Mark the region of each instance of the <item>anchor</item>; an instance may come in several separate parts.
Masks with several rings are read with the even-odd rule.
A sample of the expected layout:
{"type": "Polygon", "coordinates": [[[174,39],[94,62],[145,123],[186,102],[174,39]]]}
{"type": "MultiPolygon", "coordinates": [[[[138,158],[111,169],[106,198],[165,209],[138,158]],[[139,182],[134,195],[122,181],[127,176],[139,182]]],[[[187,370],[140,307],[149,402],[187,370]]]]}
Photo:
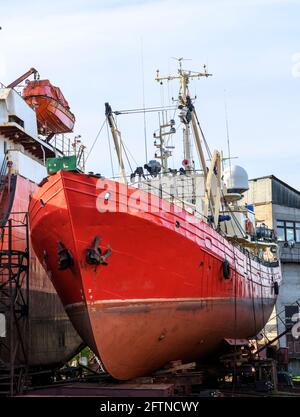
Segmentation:
{"type": "Polygon", "coordinates": [[[58,263],[58,269],[60,270],[64,270],[72,266],[74,263],[73,257],[71,253],[64,245],[61,241],[59,241],[57,242],[58,250],[58,256],[59,254],[58,263]]]}
{"type": "Polygon", "coordinates": [[[93,242],[92,247],[87,249],[86,257],[86,261],[88,264],[95,265],[100,265],[100,264],[104,265],[108,265],[107,261],[106,263],[107,258],[111,255],[112,251],[109,247],[104,253],[103,253],[100,247],[99,246],[101,239],[99,236],[96,236],[93,242]]]}

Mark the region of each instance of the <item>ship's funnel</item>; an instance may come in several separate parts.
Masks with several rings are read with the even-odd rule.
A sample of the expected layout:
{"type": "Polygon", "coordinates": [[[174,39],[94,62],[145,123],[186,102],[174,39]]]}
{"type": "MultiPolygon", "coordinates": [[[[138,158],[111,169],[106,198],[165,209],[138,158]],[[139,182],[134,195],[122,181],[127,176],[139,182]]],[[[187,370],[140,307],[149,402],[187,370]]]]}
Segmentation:
{"type": "Polygon", "coordinates": [[[229,193],[242,193],[248,190],[249,189],[248,176],[247,172],[242,167],[237,165],[233,165],[233,166],[226,168],[224,172],[223,180],[226,186],[228,194],[229,193]]]}

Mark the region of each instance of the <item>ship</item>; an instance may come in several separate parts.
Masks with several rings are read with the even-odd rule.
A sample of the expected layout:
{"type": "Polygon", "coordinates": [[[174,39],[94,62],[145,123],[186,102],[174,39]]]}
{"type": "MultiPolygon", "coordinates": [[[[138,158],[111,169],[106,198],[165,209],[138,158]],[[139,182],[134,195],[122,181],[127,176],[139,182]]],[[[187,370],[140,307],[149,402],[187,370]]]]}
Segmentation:
{"type": "MultiPolygon", "coordinates": [[[[37,111],[37,106],[30,106],[25,100],[29,100],[29,92],[23,99],[19,84],[32,74],[37,75],[37,71],[33,68],[8,86],[0,85],[0,240],[0,315],[1,321],[0,344],[0,375],[9,370],[13,379],[17,368],[24,366],[32,372],[50,370],[63,365],[79,351],[84,345],[65,312],[61,301],[31,245],[28,226],[28,211],[29,201],[38,184],[46,175],[46,159],[58,156],[64,157],[63,144],[58,123],[53,132],[48,129],[41,135],[41,127],[44,122],[45,113],[37,111]]],[[[53,101],[51,94],[44,90],[43,100],[53,101]]],[[[56,99],[64,106],[65,102],[62,95],[56,99]]],[[[27,91],[32,82],[36,85],[39,81],[27,81],[27,91]]]]}
{"type": "Polygon", "coordinates": [[[156,80],[160,83],[179,80],[180,88],[176,106],[183,133],[183,160],[180,169],[171,168],[168,161],[174,149],[166,139],[176,133],[175,120],[167,118],[165,109],[162,110],[160,127],[154,135],[155,156],[152,160],[127,175],[123,155],[126,150],[123,139],[117,127],[116,118],[122,111],[113,112],[109,103],[105,105],[107,121],[111,131],[121,175],[111,179],[91,173],[86,174],[63,168],[51,173],[36,190],[31,200],[29,210],[32,244],[39,259],[46,269],[74,326],[84,341],[100,359],[105,370],[117,380],[128,380],[150,374],[172,361],[205,363],[208,358],[219,354],[227,342],[236,346],[239,340],[253,340],[265,325],[275,305],[281,282],[280,264],[274,231],[255,221],[254,207],[243,202],[243,194],[248,188],[248,174],[241,166],[229,164],[225,169],[222,154],[218,151],[205,155],[206,141],[196,113],[195,102],[189,91],[189,83],[191,79],[211,76],[207,71],[186,71],[180,58],[178,74],[164,77],[157,72],[156,80]],[[193,159],[192,138],[197,152],[199,169],[193,159]]]}

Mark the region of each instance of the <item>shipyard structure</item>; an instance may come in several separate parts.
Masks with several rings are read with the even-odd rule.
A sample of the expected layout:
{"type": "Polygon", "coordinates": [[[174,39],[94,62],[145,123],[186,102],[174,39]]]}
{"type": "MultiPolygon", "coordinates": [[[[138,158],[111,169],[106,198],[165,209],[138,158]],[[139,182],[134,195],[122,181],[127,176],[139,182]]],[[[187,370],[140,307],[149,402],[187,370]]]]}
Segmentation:
{"type": "Polygon", "coordinates": [[[0,337],[0,375],[2,391],[8,391],[11,395],[19,390],[29,370],[39,372],[60,366],[82,348],[82,341],[73,327],[66,314],[51,281],[37,257],[32,247],[29,233],[28,208],[30,198],[40,181],[47,176],[46,162],[48,158],[59,156],[63,157],[72,148],[68,140],[57,133],[71,131],[75,119],[69,110],[68,106],[59,89],[51,85],[48,80],[40,80],[37,71],[33,68],[8,86],[0,85],[0,301],[1,332],[0,337]],[[22,95],[17,86],[33,73],[35,77],[34,81],[27,81],[22,95]]]}
{"type": "MultiPolygon", "coordinates": [[[[262,177],[253,179],[249,181],[249,190],[245,195],[245,200],[250,200],[254,203],[256,217],[263,228],[265,225],[276,230],[277,240],[280,256],[283,280],[277,300],[276,305],[275,322],[271,323],[265,331],[274,333],[275,327],[277,335],[284,333],[287,327],[293,325],[292,319],[300,310],[300,192],[273,175],[262,177]]],[[[290,330],[277,340],[277,347],[285,352],[287,368],[293,375],[300,375],[300,338],[295,338],[290,330]]]]}

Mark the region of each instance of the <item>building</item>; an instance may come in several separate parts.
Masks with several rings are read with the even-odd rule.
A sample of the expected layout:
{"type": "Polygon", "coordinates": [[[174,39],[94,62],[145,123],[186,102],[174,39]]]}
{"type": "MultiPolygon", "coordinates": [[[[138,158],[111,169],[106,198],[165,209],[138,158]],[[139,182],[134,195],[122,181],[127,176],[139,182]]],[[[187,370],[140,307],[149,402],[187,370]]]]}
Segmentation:
{"type": "MultiPolygon", "coordinates": [[[[264,177],[253,179],[249,181],[249,190],[244,194],[246,202],[253,203],[255,208],[255,214],[258,225],[264,224],[270,228],[274,229],[276,233],[279,246],[279,255],[281,260],[283,281],[280,290],[276,306],[276,312],[279,318],[277,321],[277,331],[279,335],[286,329],[286,325],[291,325],[293,315],[300,312],[300,192],[272,175],[264,177]]],[[[300,375],[300,337],[296,340],[290,331],[279,339],[279,347],[288,347],[289,371],[295,375],[300,375]]]]}

